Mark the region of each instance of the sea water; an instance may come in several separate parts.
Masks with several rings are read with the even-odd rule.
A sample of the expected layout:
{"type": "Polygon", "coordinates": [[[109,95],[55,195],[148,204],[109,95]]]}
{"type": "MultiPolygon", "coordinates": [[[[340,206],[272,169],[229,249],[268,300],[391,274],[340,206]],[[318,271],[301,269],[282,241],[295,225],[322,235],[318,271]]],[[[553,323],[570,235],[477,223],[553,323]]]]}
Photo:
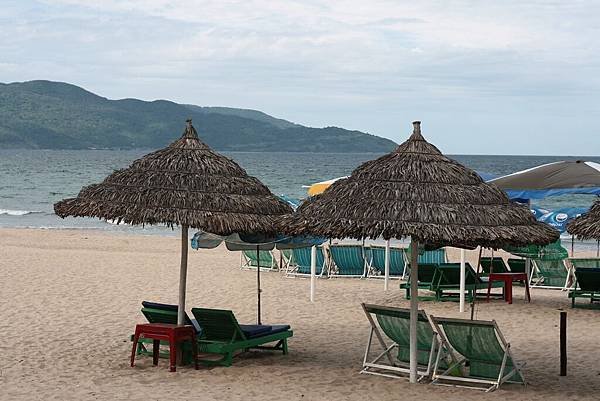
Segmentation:
{"type": "MultiPolygon", "coordinates": [[[[0,227],[56,228],[89,228],[114,231],[169,235],[177,233],[165,227],[135,227],[120,225],[89,218],[58,218],[53,212],[53,204],[64,198],[75,197],[83,186],[101,182],[106,176],[116,170],[129,166],[132,161],[148,153],[149,149],[125,150],[0,150],[0,227]]],[[[371,153],[316,153],[282,152],[259,153],[249,152],[222,152],[242,166],[251,175],[255,176],[268,186],[274,194],[300,199],[307,197],[304,186],[316,182],[347,175],[362,163],[382,155],[371,153]]],[[[562,160],[585,160],[600,162],[600,157],[455,155],[450,157],[479,172],[499,176],[542,164],[562,160]]],[[[565,207],[589,207],[596,198],[589,195],[567,195],[569,196],[549,197],[534,204],[549,210],[565,207]]]]}

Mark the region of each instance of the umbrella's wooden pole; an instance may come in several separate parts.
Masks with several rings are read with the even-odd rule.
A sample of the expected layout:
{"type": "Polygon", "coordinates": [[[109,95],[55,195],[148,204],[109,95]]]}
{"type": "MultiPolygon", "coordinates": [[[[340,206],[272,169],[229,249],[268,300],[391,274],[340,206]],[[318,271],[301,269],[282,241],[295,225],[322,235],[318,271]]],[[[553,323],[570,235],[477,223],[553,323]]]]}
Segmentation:
{"type": "Polygon", "coordinates": [[[180,271],[179,292],[178,315],[177,319],[178,325],[185,325],[185,303],[186,287],[187,269],[188,247],[188,225],[181,225],[181,260],[180,271]]]}
{"type": "Polygon", "coordinates": [[[260,271],[260,245],[256,245],[257,263],[257,324],[261,326],[261,292],[260,271]]]}
{"type": "Polygon", "coordinates": [[[463,314],[465,307],[465,295],[466,273],[466,262],[465,249],[461,248],[460,253],[460,283],[459,306],[459,311],[463,314]]]}
{"type": "Polygon", "coordinates": [[[386,240],[385,248],[385,252],[384,273],[385,277],[384,280],[384,291],[388,291],[390,274],[390,239],[386,240]]]}
{"type": "Polygon", "coordinates": [[[411,294],[410,307],[410,321],[409,332],[410,336],[409,340],[410,344],[410,383],[417,383],[417,325],[418,303],[418,242],[414,238],[411,242],[411,258],[410,281],[411,294]]]}

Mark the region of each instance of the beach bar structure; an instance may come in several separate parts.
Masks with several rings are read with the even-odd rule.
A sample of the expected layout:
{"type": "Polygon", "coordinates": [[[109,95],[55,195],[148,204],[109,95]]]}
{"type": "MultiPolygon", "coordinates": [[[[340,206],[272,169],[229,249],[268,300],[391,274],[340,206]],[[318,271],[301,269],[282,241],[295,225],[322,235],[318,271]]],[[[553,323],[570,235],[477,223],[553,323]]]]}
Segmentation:
{"type": "MultiPolygon", "coordinates": [[[[422,136],[420,122],[414,121],[412,135],[394,151],[377,159],[362,164],[346,179],[336,181],[320,195],[310,198],[301,205],[293,215],[282,220],[281,231],[291,235],[314,235],[332,238],[376,239],[382,237],[386,240],[410,237],[411,262],[410,283],[412,296],[410,302],[410,381],[416,383],[417,375],[418,254],[420,246],[430,249],[446,246],[472,249],[478,246],[493,248],[501,248],[508,245],[547,244],[558,239],[560,233],[548,225],[536,221],[527,207],[512,203],[504,192],[495,186],[485,183],[478,174],[445,156],[422,136]]],[[[461,267],[461,283],[465,282],[464,262],[461,267]]]]}
{"type": "Polygon", "coordinates": [[[127,168],[115,171],[100,183],[84,187],[75,198],[65,199],[53,205],[57,216],[92,217],[135,225],[151,225],[164,224],[170,228],[181,227],[181,255],[178,312],[178,324],[183,326],[185,313],[185,297],[189,241],[188,228],[193,228],[219,235],[227,236],[235,233],[246,234],[275,234],[278,221],[282,215],[291,213],[292,209],[288,204],[271,193],[269,189],[256,178],[248,175],[245,170],[232,160],[214,151],[200,140],[191,120],[187,120],[187,125],[182,136],[165,148],[146,155],[135,161],[127,168]]]}

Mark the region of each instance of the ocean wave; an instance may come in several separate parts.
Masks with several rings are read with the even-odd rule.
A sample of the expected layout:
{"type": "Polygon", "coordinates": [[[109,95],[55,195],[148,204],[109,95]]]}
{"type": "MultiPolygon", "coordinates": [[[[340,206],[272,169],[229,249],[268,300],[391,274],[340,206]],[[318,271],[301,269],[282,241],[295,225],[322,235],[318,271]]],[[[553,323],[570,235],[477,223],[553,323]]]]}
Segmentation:
{"type": "Polygon", "coordinates": [[[32,211],[20,210],[4,209],[0,209],[0,215],[21,216],[32,214],[45,213],[41,211],[32,211]]]}

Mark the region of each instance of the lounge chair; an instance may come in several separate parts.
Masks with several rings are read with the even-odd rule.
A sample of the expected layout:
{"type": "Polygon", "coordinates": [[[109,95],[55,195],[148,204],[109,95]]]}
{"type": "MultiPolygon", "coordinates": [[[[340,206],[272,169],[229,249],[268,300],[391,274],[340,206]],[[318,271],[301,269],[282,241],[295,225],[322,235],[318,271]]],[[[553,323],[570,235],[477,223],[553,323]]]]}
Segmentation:
{"type": "MultiPolygon", "coordinates": [[[[460,289],[460,263],[446,263],[438,265],[435,276],[431,285],[431,290],[436,293],[436,300],[440,301],[447,300],[458,300],[460,289]]],[[[467,261],[465,264],[465,288],[467,297],[470,302],[473,298],[477,290],[483,289],[487,290],[488,284],[486,277],[478,277],[475,271],[467,261]]],[[[503,287],[503,282],[492,282],[492,288],[503,287]]]]}
{"type": "MultiPolygon", "coordinates": [[[[292,249],[292,256],[293,264],[292,269],[289,269],[287,274],[292,276],[296,275],[303,276],[311,274],[311,247],[303,247],[301,248],[296,248],[292,249]]],[[[316,273],[318,275],[323,275],[326,271],[325,267],[326,265],[322,246],[317,246],[316,273]]]]}
{"type": "Polygon", "coordinates": [[[208,365],[231,366],[234,353],[255,349],[265,349],[282,351],[284,355],[288,353],[287,339],[294,335],[289,325],[239,325],[232,311],[228,310],[197,308],[192,308],[192,313],[202,329],[198,341],[200,353],[199,361],[208,365]],[[270,343],[277,343],[273,346],[265,346],[270,343]]]}
{"type": "MultiPolygon", "coordinates": [[[[437,272],[438,264],[429,263],[427,264],[419,264],[418,269],[418,289],[423,290],[432,290],[432,285],[437,276],[437,272]]],[[[411,282],[401,283],[400,288],[405,289],[406,293],[406,299],[410,299],[411,296],[410,283],[411,282]]],[[[419,299],[425,300],[428,299],[432,299],[432,297],[425,297],[419,296],[419,299]]]]}
{"type": "Polygon", "coordinates": [[[510,258],[506,261],[509,267],[511,272],[516,273],[525,273],[526,271],[526,259],[516,258],[510,258]]]}
{"type": "Polygon", "coordinates": [[[532,275],[530,287],[567,290],[571,285],[573,280],[572,275],[573,275],[572,270],[565,265],[564,260],[545,260],[537,258],[532,260],[535,266],[535,270],[532,275]]]}
{"type": "Polygon", "coordinates": [[[568,295],[572,300],[572,307],[576,308],[576,298],[585,298],[590,299],[590,304],[600,301],[600,268],[590,267],[580,267],[575,269],[575,285],[568,295]]]}
{"type": "MultiPolygon", "coordinates": [[[[243,348],[260,348],[280,350],[287,355],[287,338],[293,335],[289,325],[237,325],[246,340],[250,344],[256,344],[243,348]],[[279,341],[275,347],[263,347],[259,345],[279,341]]],[[[165,304],[143,301],[142,313],[150,323],[160,323],[177,324],[177,305],[165,304]]],[[[186,324],[193,326],[195,330],[201,352],[213,354],[214,349],[221,349],[216,345],[206,345],[212,341],[211,335],[220,329],[214,325],[200,324],[192,308],[195,319],[191,319],[185,314],[186,324]]],[[[210,355],[200,355],[199,362],[211,365],[231,366],[233,354],[237,349],[227,349],[229,353],[225,355],[217,352],[217,359],[210,355]]],[[[147,350],[146,346],[154,341],[140,338],[137,353],[152,356],[152,351],[147,350]]],[[[183,344],[182,362],[186,364],[191,362],[191,344],[183,344]]],[[[209,309],[197,309],[204,311],[215,311],[216,315],[228,312],[234,320],[232,311],[225,311],[209,309]]],[[[232,323],[226,318],[221,332],[228,332],[232,323]]],[[[170,354],[166,351],[160,353],[160,357],[168,358],[170,354]]],[[[228,340],[234,340],[233,334],[228,340]]],[[[161,346],[167,342],[161,341],[161,346]]],[[[215,343],[220,341],[215,339],[215,343]]]]}
{"type": "MultiPolygon", "coordinates": [[[[390,247],[390,254],[389,267],[390,277],[399,277],[403,276],[406,268],[405,248],[390,247]]],[[[385,247],[381,246],[369,246],[369,260],[368,264],[369,268],[369,274],[376,272],[382,276],[385,274],[385,247]]]]}
{"type": "MultiPolygon", "coordinates": [[[[425,251],[419,254],[418,259],[419,266],[422,264],[438,264],[436,265],[447,263],[447,257],[446,253],[445,248],[440,248],[433,250],[429,251],[425,251]]],[[[409,252],[405,252],[405,256],[406,260],[405,270],[402,276],[402,280],[408,278],[410,271],[410,256],[409,252]]]]}
{"type": "Polygon", "coordinates": [[[364,248],[359,245],[331,245],[329,248],[330,254],[334,264],[337,268],[335,274],[338,277],[365,277],[367,264],[366,261],[364,248]]]}
{"type": "MultiPolygon", "coordinates": [[[[406,309],[362,303],[363,309],[371,326],[366,349],[363,360],[363,368],[360,373],[365,373],[395,378],[409,375],[410,349],[409,340],[410,310],[406,309]],[[374,334],[381,347],[381,351],[376,356],[372,356],[373,336],[374,334]],[[391,344],[386,343],[384,336],[391,340],[391,344]]],[[[448,355],[439,346],[439,341],[424,311],[419,310],[417,325],[417,355],[418,365],[417,374],[420,380],[431,377],[437,354],[441,353],[440,360],[442,365],[447,359],[448,355]]]]}
{"type": "Polygon", "coordinates": [[[497,389],[501,385],[506,382],[525,384],[524,376],[521,371],[522,366],[515,362],[510,349],[510,345],[504,338],[495,321],[488,321],[442,318],[430,316],[435,331],[440,337],[442,345],[459,356],[458,361],[439,373],[441,358],[437,358],[433,371],[433,384],[448,384],[483,390],[487,392],[497,389]],[[458,376],[454,373],[459,366],[462,371],[462,375],[458,376]]]}
{"type": "Polygon", "coordinates": [[[261,270],[278,270],[278,265],[276,260],[272,251],[266,250],[260,250],[257,258],[257,254],[256,250],[243,250],[241,253],[241,268],[252,268],[256,269],[260,261],[260,266],[261,270]]]}
{"type": "Polygon", "coordinates": [[[281,269],[285,269],[286,273],[291,269],[294,263],[293,258],[293,251],[290,249],[281,249],[279,250],[282,262],[281,265],[281,269]]]}
{"type": "Polygon", "coordinates": [[[575,269],[580,268],[600,268],[600,258],[570,258],[568,259],[572,265],[575,269]]]}
{"type": "Polygon", "coordinates": [[[508,273],[511,271],[507,267],[502,258],[497,257],[491,258],[493,257],[481,257],[480,259],[481,275],[487,276],[491,273],[508,273]]]}

